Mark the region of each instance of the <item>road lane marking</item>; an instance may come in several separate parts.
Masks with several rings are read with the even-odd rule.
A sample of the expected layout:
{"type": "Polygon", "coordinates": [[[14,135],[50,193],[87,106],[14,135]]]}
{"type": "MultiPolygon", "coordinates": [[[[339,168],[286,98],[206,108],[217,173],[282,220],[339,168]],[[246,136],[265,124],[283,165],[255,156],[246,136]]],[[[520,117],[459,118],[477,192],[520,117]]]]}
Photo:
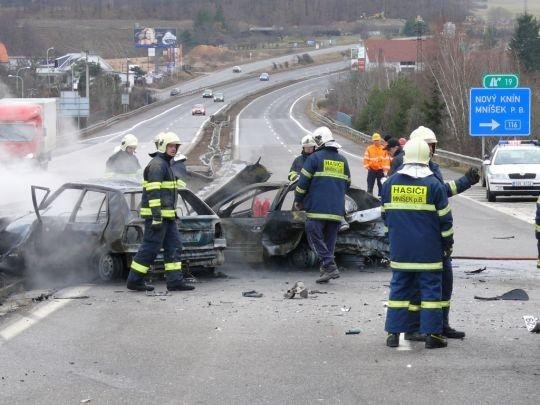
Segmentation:
{"type": "MultiPolygon", "coordinates": [[[[39,322],[69,303],[69,302],[73,300],[67,299],[56,300],[52,299],[51,301],[39,305],[25,316],[18,319],[0,331],[0,346],[4,342],[10,340],[39,322]]],[[[56,294],[58,297],[61,292],[61,296],[80,296],[90,289],[93,286],[80,286],[62,290],[56,294]]]]}

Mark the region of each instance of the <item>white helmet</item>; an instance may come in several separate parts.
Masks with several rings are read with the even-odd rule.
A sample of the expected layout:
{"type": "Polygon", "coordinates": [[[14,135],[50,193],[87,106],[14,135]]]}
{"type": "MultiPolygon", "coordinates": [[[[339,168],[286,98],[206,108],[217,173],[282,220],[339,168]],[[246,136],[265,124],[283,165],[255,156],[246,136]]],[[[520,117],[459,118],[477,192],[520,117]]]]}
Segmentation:
{"type": "Polygon", "coordinates": [[[159,132],[153,139],[153,141],[155,145],[156,149],[158,149],[160,140],[161,140],[164,134],[164,132],[159,132]]]}
{"type": "Polygon", "coordinates": [[[125,152],[127,147],[131,147],[136,148],[138,145],[138,139],[132,134],[126,134],[122,139],[120,147],[120,149],[125,152]]]}
{"type": "Polygon", "coordinates": [[[430,149],[427,143],[419,137],[414,137],[409,140],[403,147],[404,153],[403,164],[421,164],[428,165],[430,158],[430,149]]]}
{"type": "Polygon", "coordinates": [[[178,135],[173,132],[164,132],[166,133],[161,133],[156,137],[157,139],[157,150],[162,153],[165,153],[168,144],[174,144],[181,145],[181,142],[178,136],[178,135]]]}
{"type": "Polygon", "coordinates": [[[317,145],[317,144],[313,138],[314,137],[310,134],[304,136],[301,141],[302,147],[316,147],[317,145]]]}
{"type": "Polygon", "coordinates": [[[418,128],[411,132],[410,137],[411,140],[417,138],[419,138],[425,141],[426,143],[431,144],[435,144],[437,143],[437,139],[435,134],[432,130],[428,128],[423,126],[419,126],[418,128]]]}
{"type": "Polygon", "coordinates": [[[328,142],[334,141],[333,135],[331,131],[328,127],[322,126],[323,127],[319,127],[313,131],[312,136],[314,140],[318,147],[322,146],[328,142]]]}

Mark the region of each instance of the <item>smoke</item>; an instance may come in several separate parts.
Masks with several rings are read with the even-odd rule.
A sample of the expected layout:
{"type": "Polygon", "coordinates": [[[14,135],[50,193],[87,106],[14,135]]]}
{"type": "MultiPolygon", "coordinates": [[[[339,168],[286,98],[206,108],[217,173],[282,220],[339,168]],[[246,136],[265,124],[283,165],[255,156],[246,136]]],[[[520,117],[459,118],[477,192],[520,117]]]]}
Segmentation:
{"type": "Polygon", "coordinates": [[[11,90],[8,85],[6,85],[1,79],[0,81],[0,98],[6,98],[13,97],[13,95],[11,92],[11,90]]]}

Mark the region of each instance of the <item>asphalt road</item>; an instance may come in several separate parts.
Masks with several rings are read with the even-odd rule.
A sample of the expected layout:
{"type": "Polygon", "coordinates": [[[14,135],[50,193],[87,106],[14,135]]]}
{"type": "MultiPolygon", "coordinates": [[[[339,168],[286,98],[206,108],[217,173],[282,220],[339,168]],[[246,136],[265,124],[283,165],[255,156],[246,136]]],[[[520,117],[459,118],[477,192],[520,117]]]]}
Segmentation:
{"type": "MultiPolygon", "coordinates": [[[[194,292],[151,296],[126,291],[123,282],[115,285],[80,285],[57,292],[56,297],[0,318],[0,390],[2,403],[78,403],[86,399],[93,403],[329,403],[333,404],[380,403],[450,403],[530,404],[538,402],[540,336],[526,332],[522,315],[539,315],[540,274],[531,261],[455,260],[455,288],[452,311],[452,325],[468,333],[464,341],[450,341],[448,349],[429,351],[420,344],[403,343],[397,350],[385,347],[384,319],[390,274],[386,269],[344,269],[341,278],[323,286],[315,285],[316,273],[228,263],[221,269],[229,278],[201,279],[194,292]],[[513,288],[524,288],[530,297],[530,301],[477,301],[473,296],[496,296],[513,288]],[[283,294],[296,280],[303,280],[309,289],[318,289],[324,293],[310,294],[308,299],[283,300],[283,294]],[[265,295],[257,299],[242,297],[241,292],[256,289],[265,295]],[[482,273],[470,276],[466,271],[485,267],[482,273]],[[359,335],[345,335],[346,330],[360,328],[359,335]]],[[[323,78],[294,85],[258,99],[244,109],[238,122],[238,156],[250,160],[261,155],[276,179],[284,179],[304,131],[313,127],[303,114],[309,96],[298,99],[308,92],[325,89],[323,78]]],[[[522,219],[481,204],[481,197],[471,192],[470,199],[453,197],[452,206],[456,220],[456,254],[535,255],[532,226],[522,219]],[[513,234],[514,239],[492,239],[513,234]]],[[[361,163],[362,147],[340,138],[351,165],[354,184],[363,185],[365,176],[361,163]]],[[[171,124],[184,106],[158,117],[150,130],[145,122],[140,134],[150,140],[156,129],[172,124],[182,129],[183,121],[171,124]]],[[[113,142],[80,151],[69,160],[75,166],[85,155],[101,163],[113,142]]],[[[164,291],[164,283],[158,283],[158,293],[164,291]]]]}

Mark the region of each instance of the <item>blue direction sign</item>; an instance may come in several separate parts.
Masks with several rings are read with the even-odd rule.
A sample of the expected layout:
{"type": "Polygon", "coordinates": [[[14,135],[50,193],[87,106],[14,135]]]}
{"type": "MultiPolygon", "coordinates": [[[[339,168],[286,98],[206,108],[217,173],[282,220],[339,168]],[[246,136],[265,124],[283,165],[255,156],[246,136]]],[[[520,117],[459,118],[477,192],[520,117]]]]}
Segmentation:
{"type": "Polygon", "coordinates": [[[471,136],[531,136],[531,88],[470,88],[469,111],[469,132],[471,136]]]}

